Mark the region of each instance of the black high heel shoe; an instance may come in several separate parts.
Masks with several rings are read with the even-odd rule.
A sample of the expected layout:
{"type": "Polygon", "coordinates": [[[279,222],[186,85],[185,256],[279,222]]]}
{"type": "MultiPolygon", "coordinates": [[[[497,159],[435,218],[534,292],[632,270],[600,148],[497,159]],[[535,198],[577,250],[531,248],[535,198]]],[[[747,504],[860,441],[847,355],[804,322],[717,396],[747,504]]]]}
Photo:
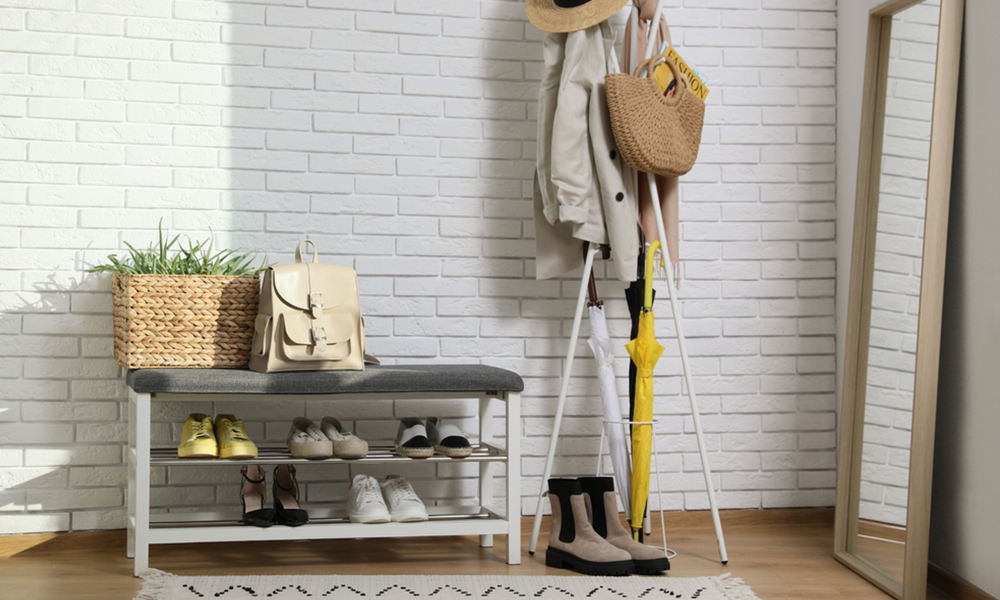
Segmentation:
{"type": "Polygon", "coordinates": [[[242,522],[246,525],[261,527],[270,527],[274,522],[275,510],[263,507],[266,497],[265,471],[258,465],[246,465],[241,468],[242,479],[241,488],[241,500],[243,508],[242,522]]]}
{"type": "Polygon", "coordinates": [[[298,486],[295,477],[296,470],[293,465],[283,464],[275,467],[274,474],[273,492],[275,511],[275,518],[277,523],[289,526],[300,526],[309,522],[308,513],[298,506],[298,486]]]}

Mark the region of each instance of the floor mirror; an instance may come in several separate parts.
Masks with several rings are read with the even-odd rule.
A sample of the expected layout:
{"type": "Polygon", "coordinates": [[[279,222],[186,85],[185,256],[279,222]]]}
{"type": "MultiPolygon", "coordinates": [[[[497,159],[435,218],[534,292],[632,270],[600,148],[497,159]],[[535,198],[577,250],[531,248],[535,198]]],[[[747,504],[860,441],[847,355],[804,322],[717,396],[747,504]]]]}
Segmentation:
{"type": "Polygon", "coordinates": [[[925,600],[932,471],[946,241],[961,38],[963,0],[892,0],[871,10],[869,21],[858,176],[853,237],[836,502],[835,557],[889,594],[903,600],[925,600]]]}

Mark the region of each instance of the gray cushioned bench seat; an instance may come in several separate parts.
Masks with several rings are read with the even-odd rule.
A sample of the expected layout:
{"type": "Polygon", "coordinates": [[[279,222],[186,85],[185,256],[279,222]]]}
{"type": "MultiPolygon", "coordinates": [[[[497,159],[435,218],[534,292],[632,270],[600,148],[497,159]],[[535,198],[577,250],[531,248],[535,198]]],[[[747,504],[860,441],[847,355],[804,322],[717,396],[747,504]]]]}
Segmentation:
{"type": "Polygon", "coordinates": [[[364,371],[310,371],[263,374],[244,369],[147,369],[129,370],[126,383],[137,393],[217,394],[348,394],[371,393],[444,392],[523,392],[523,380],[518,374],[501,368],[479,365],[371,365],[364,371]]]}

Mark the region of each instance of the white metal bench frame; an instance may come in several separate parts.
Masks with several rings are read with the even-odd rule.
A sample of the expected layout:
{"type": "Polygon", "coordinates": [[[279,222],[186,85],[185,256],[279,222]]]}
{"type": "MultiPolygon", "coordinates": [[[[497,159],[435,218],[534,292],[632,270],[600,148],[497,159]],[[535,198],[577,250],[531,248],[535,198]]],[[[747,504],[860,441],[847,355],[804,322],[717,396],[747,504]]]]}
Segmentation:
{"type": "MultiPolygon", "coordinates": [[[[481,547],[492,547],[494,534],[507,535],[507,562],[512,565],[521,564],[520,482],[520,393],[503,391],[463,392],[363,393],[307,396],[316,399],[355,399],[404,401],[410,399],[479,399],[479,455],[470,458],[479,464],[479,506],[429,507],[430,521],[411,523],[359,524],[347,522],[312,522],[304,526],[259,528],[235,524],[212,524],[212,517],[220,518],[222,513],[171,513],[150,515],[151,467],[167,462],[152,459],[151,432],[151,404],[154,400],[180,402],[230,399],[224,394],[140,393],[129,388],[127,528],[127,556],[134,559],[134,573],[137,577],[149,567],[149,546],[155,544],[249,541],[479,535],[481,547]],[[500,400],[505,405],[506,448],[494,446],[492,400],[500,400]],[[495,462],[506,464],[505,491],[505,510],[494,505],[494,472],[489,466],[495,462]]],[[[413,459],[382,455],[363,459],[369,462],[409,461],[413,459]]],[[[344,464],[343,460],[311,461],[293,459],[271,460],[266,462],[321,463],[344,464]]],[[[207,464],[202,460],[178,461],[170,459],[170,464],[197,466],[207,464]]],[[[282,394],[252,394],[247,401],[265,400],[282,394]]],[[[238,464],[256,462],[212,460],[208,464],[238,464]]],[[[419,462],[439,460],[457,462],[464,460],[434,457],[419,462]]],[[[329,517],[333,514],[309,511],[311,516],[329,517]]]]}

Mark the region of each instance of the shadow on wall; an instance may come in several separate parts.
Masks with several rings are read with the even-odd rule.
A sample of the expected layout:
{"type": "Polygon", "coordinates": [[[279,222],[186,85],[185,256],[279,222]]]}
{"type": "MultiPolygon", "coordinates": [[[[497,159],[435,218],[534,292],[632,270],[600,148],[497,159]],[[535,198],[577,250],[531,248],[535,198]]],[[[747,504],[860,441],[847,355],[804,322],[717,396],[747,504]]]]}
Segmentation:
{"type": "Polygon", "coordinates": [[[964,309],[968,305],[967,294],[971,291],[965,267],[969,264],[966,245],[963,240],[967,240],[965,202],[970,201],[965,179],[967,159],[963,133],[967,131],[964,107],[969,106],[963,97],[967,88],[962,81],[967,73],[964,60],[961,66],[955,127],[957,134],[954,146],[953,173],[948,220],[948,240],[945,271],[946,275],[942,312],[938,393],[935,427],[933,480],[932,487],[930,534],[931,561],[956,573],[970,561],[966,554],[969,545],[963,538],[964,529],[955,509],[963,506],[961,494],[968,489],[966,461],[962,455],[965,444],[961,442],[968,430],[970,391],[965,384],[971,381],[966,335],[970,329],[964,309]]]}
{"type": "MultiPolygon", "coordinates": [[[[239,15],[233,14],[233,39],[223,37],[228,56],[222,69],[221,121],[218,166],[224,176],[217,180],[189,178],[198,193],[219,193],[219,220],[229,248],[261,249],[270,263],[291,263],[297,244],[307,236],[317,244],[321,261],[357,269],[368,350],[386,363],[487,363],[505,366],[526,361],[521,298],[560,297],[560,282],[535,282],[529,266],[534,255],[530,180],[534,166],[535,121],[529,111],[538,91],[523,62],[540,57],[540,45],[523,43],[524,20],[496,24],[519,32],[514,43],[396,35],[392,26],[364,28],[378,33],[348,31],[332,19],[349,13],[313,7],[289,8],[267,7],[267,22],[286,25],[272,28],[277,47],[237,35],[239,15]]],[[[251,436],[271,445],[283,445],[291,414],[316,419],[332,414],[374,444],[391,445],[400,417],[447,417],[466,432],[476,431],[476,403],[463,401],[383,402],[303,401],[294,397],[258,406],[228,398],[205,408],[206,412],[232,411],[246,419],[251,436]]],[[[219,482],[220,469],[171,469],[164,474],[163,501],[175,511],[203,491],[194,503],[238,506],[237,485],[219,482]],[[193,497],[170,496],[176,486],[189,488],[193,497]]],[[[476,465],[412,465],[404,471],[427,504],[476,501],[476,465]]],[[[343,502],[350,478],[360,472],[381,478],[398,470],[396,465],[337,467],[304,465],[299,474],[307,506],[343,502]]],[[[175,441],[187,406],[176,406],[157,416],[175,441]]],[[[357,12],[356,20],[405,18],[419,27],[442,19],[357,12]]],[[[213,218],[211,212],[200,222],[173,220],[176,231],[203,231],[213,218]]],[[[547,319],[539,329],[558,333],[561,319],[547,319]]]]}
{"type": "MultiPolygon", "coordinates": [[[[23,523],[6,519],[4,533],[121,528],[125,526],[127,407],[124,373],[111,356],[113,344],[109,276],[88,274],[83,280],[66,285],[54,281],[35,285],[38,297],[0,315],[0,331],[25,331],[16,337],[17,350],[4,360],[4,376],[10,375],[0,390],[0,455],[11,467],[0,470],[0,516],[27,516],[23,523]]],[[[249,434],[260,445],[283,446],[291,415],[305,415],[317,421],[326,415],[334,415],[374,444],[391,445],[399,416],[440,416],[470,432],[475,429],[474,406],[466,401],[409,402],[397,410],[390,401],[303,400],[299,397],[277,398],[267,403],[248,402],[246,398],[226,396],[195,402],[154,402],[152,429],[153,446],[176,447],[184,420],[191,411],[211,414],[234,413],[246,420],[249,434]]],[[[197,468],[154,467],[151,475],[153,512],[186,512],[213,509],[239,514],[239,468],[231,465],[202,465],[197,468]]],[[[339,465],[301,465],[299,471],[300,491],[307,508],[343,504],[351,477],[359,471],[380,478],[399,471],[398,465],[353,466],[339,465]]],[[[461,503],[475,501],[477,465],[413,464],[405,472],[428,505],[456,499],[461,503]]]]}
{"type": "MultiPolygon", "coordinates": [[[[123,374],[114,361],[109,276],[85,273],[110,251],[123,252],[123,239],[140,248],[156,238],[156,224],[196,240],[215,234],[219,247],[261,249],[272,263],[292,262],[295,246],[306,236],[316,241],[324,262],[352,265],[358,271],[370,351],[386,362],[488,363],[547,375],[558,354],[563,324],[574,304],[563,298],[562,281],[534,281],[531,185],[535,134],[534,105],[540,44],[519,3],[487,3],[494,40],[443,34],[444,17],[399,16],[366,7],[352,12],[311,7],[203,6],[177,7],[185,15],[155,14],[164,26],[184,29],[191,39],[134,38],[129,44],[143,58],[114,57],[129,94],[104,99],[122,109],[118,122],[88,128],[89,141],[108,145],[107,166],[88,167],[88,181],[58,187],[61,205],[74,207],[81,234],[102,240],[76,251],[76,266],[24,279],[23,303],[0,314],[0,338],[18,348],[0,358],[0,516],[2,533],[123,527],[127,406],[123,374]],[[70,189],[109,196],[72,204],[70,189]],[[439,28],[435,31],[395,31],[399,21],[439,28]],[[355,26],[338,21],[351,14],[355,26]]],[[[251,407],[235,399],[204,405],[163,403],[154,411],[153,439],[174,444],[188,410],[232,410],[248,419],[250,434],[272,444],[283,444],[291,414],[341,414],[372,440],[392,441],[399,416],[437,416],[456,419],[471,432],[476,408],[468,403],[409,403],[377,410],[295,400],[251,407]]],[[[154,483],[170,510],[236,502],[237,481],[220,469],[154,470],[154,483]]],[[[475,497],[475,470],[458,465],[436,472],[422,470],[414,486],[429,497],[475,497]]],[[[301,480],[321,499],[339,499],[346,489],[347,473],[304,470],[301,480]]],[[[478,21],[480,7],[472,3],[455,9],[463,26],[478,21]]],[[[587,395],[597,394],[597,380],[586,378],[587,395]]]]}
{"type": "MultiPolygon", "coordinates": [[[[559,334],[560,318],[573,313],[571,303],[563,305],[559,281],[534,282],[531,189],[536,125],[532,111],[538,85],[524,62],[540,58],[540,42],[524,39],[524,21],[498,21],[495,26],[510,28],[512,42],[395,35],[391,27],[381,34],[359,33],[329,24],[330,9],[305,7],[270,11],[312,27],[298,48],[249,47],[254,41],[233,38],[227,45],[229,63],[222,66],[223,89],[219,165],[223,178],[190,180],[203,193],[220,192],[219,222],[233,248],[261,248],[273,263],[291,262],[297,243],[306,236],[317,243],[322,261],[352,266],[358,271],[369,350],[385,362],[480,362],[484,359],[525,359],[521,298],[545,298],[541,316],[558,316],[538,322],[539,334],[559,334]],[[399,48],[404,38],[415,46],[404,54],[399,48]]],[[[394,16],[359,12],[357,19],[394,16]]],[[[214,216],[209,212],[197,228],[204,229],[214,216]]],[[[440,19],[410,17],[416,25],[440,19]]],[[[179,232],[189,226],[174,219],[179,232]]]]}
{"type": "Polygon", "coordinates": [[[3,519],[9,523],[4,532],[122,527],[125,477],[122,442],[126,441],[124,381],[118,377],[120,369],[111,356],[112,348],[109,277],[85,274],[78,280],[59,281],[54,273],[45,282],[35,283],[33,293],[19,296],[22,303],[0,314],[0,332],[10,337],[2,364],[0,456],[8,467],[0,471],[0,516],[30,515],[30,519],[3,519]]]}

